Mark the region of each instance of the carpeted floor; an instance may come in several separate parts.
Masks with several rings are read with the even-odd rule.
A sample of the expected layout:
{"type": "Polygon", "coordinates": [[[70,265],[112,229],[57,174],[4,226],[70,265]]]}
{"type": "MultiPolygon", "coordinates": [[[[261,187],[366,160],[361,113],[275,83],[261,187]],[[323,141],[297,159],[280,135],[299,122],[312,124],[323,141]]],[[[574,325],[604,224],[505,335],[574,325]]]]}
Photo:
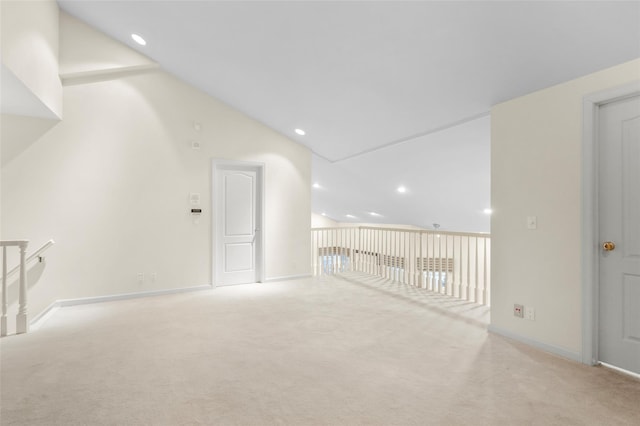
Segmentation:
{"type": "Polygon", "coordinates": [[[583,366],[486,332],[488,309],[413,288],[354,275],[345,279],[325,278],[228,287],[205,291],[63,308],[36,332],[1,339],[1,425],[517,425],[640,425],[640,382],[606,369],[583,366]]]}

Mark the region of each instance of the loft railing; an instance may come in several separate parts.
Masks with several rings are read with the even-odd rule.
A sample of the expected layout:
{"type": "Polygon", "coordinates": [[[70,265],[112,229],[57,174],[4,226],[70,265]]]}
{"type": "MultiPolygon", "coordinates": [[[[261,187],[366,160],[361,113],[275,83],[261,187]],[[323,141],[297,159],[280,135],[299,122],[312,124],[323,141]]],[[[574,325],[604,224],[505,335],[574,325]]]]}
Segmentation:
{"type": "Polygon", "coordinates": [[[3,259],[2,268],[2,315],[0,318],[0,336],[6,336],[8,332],[7,325],[8,297],[8,279],[18,271],[20,275],[19,280],[19,305],[16,317],[16,334],[25,333],[29,331],[29,326],[27,312],[27,264],[36,259],[42,260],[42,253],[56,242],[50,240],[28,257],[26,256],[26,252],[29,242],[28,240],[12,240],[10,241],[0,241],[0,247],[2,247],[2,255],[3,259]],[[20,260],[19,265],[7,272],[7,247],[18,247],[20,254],[20,260]]]}
{"type": "Polygon", "coordinates": [[[490,234],[435,231],[426,231],[369,227],[353,227],[351,228],[315,228],[311,230],[312,248],[311,257],[313,274],[317,276],[347,272],[361,272],[418,287],[457,298],[489,306],[490,286],[490,234]]]}

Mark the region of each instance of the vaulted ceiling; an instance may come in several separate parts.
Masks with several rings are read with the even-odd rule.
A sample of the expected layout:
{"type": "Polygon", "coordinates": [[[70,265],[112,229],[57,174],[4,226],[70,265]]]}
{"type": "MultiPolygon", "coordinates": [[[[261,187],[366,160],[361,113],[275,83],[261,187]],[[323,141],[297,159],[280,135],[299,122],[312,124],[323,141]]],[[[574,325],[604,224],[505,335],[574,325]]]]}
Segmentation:
{"type": "Polygon", "coordinates": [[[489,170],[489,110],[494,104],[640,57],[640,2],[599,1],[503,2],[363,1],[80,1],[58,0],[60,8],[147,55],[184,80],[310,148],[314,154],[314,180],[321,187],[314,189],[313,210],[340,221],[403,223],[427,227],[439,222],[445,230],[489,231],[489,218],[481,212],[490,205],[489,170]],[[129,37],[134,32],[147,39],[147,46],[138,46],[129,37]],[[409,190],[402,195],[395,191],[400,184],[409,190]],[[294,129],[304,129],[305,136],[296,134],[294,129]]]}

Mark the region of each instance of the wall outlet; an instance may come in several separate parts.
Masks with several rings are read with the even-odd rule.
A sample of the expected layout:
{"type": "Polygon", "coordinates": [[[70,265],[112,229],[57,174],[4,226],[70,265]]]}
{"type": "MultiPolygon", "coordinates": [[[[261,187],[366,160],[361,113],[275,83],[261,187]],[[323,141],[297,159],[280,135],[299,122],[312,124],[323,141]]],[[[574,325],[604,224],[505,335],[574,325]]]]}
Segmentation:
{"type": "Polygon", "coordinates": [[[527,219],[527,228],[531,230],[533,230],[537,229],[537,217],[535,216],[528,216],[527,219]]]}
{"type": "Polygon", "coordinates": [[[525,309],[524,318],[528,320],[535,321],[535,308],[531,307],[526,307],[525,309]]]}
{"type": "Polygon", "coordinates": [[[143,283],[144,281],[144,274],[143,272],[139,272],[138,271],[137,276],[138,283],[143,283]]]}
{"type": "Polygon", "coordinates": [[[524,306],[519,304],[514,304],[514,316],[520,318],[524,318],[524,306]]]}
{"type": "Polygon", "coordinates": [[[155,283],[157,279],[157,274],[158,273],[154,272],[152,273],[151,274],[151,282],[155,283]]]}

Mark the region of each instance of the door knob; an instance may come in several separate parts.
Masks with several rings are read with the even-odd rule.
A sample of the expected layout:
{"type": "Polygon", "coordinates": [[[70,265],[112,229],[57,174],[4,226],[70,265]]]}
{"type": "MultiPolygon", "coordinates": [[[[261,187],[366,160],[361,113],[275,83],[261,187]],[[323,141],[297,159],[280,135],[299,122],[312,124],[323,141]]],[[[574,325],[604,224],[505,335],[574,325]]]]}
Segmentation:
{"type": "Polygon", "coordinates": [[[615,243],[610,241],[609,241],[602,243],[602,247],[604,251],[613,251],[615,248],[615,243]]]}

